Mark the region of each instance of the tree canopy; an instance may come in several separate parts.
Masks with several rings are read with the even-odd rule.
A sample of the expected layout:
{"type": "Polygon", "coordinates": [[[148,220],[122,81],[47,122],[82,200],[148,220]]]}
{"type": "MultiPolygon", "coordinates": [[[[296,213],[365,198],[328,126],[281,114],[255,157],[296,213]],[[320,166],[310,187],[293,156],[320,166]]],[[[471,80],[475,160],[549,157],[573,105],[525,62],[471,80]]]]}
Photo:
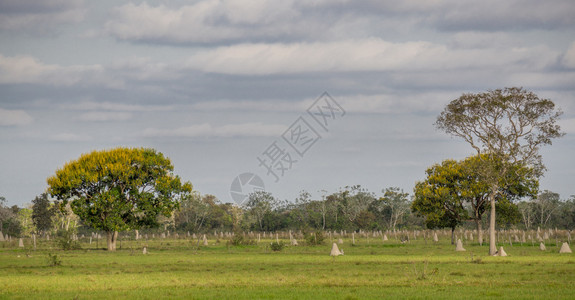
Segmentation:
{"type": "Polygon", "coordinates": [[[193,191],[190,182],[182,183],[178,176],[173,175],[173,166],[168,158],[153,149],[139,148],[116,148],[111,150],[95,151],[82,155],[76,160],[67,163],[47,180],[49,186],[48,191],[50,195],[58,199],[62,207],[69,203],[72,211],[82,219],[85,224],[94,228],[106,231],[108,235],[108,250],[115,250],[117,232],[132,229],[138,229],[145,226],[158,226],[158,215],[170,216],[177,207],[180,199],[193,191]]]}
{"type": "Polygon", "coordinates": [[[554,103],[548,99],[541,99],[535,94],[522,88],[512,87],[475,94],[465,94],[449,103],[438,117],[436,123],[437,128],[447,133],[465,140],[475,150],[482,160],[480,171],[483,181],[489,186],[490,216],[490,254],[495,254],[496,250],[495,238],[496,198],[500,191],[501,180],[506,179],[508,174],[514,170],[513,166],[526,167],[531,168],[536,176],[540,176],[545,169],[539,150],[541,146],[550,145],[553,139],[564,135],[556,123],[562,112],[556,109],[554,103]]]}
{"type": "MultiPolygon", "coordinates": [[[[448,159],[427,169],[426,172],[427,176],[425,180],[416,184],[414,191],[415,198],[412,204],[412,210],[421,216],[425,216],[427,226],[431,228],[438,227],[449,227],[453,229],[464,221],[469,220],[475,221],[479,235],[479,242],[482,243],[482,217],[490,205],[488,197],[492,188],[482,180],[481,165],[482,159],[478,156],[472,156],[460,161],[448,159]]],[[[511,217],[517,211],[511,200],[529,196],[533,197],[537,194],[538,182],[529,168],[513,166],[513,172],[509,172],[506,178],[500,179],[496,205],[501,208],[501,212],[505,212],[504,216],[507,223],[517,220],[511,217]]]]}

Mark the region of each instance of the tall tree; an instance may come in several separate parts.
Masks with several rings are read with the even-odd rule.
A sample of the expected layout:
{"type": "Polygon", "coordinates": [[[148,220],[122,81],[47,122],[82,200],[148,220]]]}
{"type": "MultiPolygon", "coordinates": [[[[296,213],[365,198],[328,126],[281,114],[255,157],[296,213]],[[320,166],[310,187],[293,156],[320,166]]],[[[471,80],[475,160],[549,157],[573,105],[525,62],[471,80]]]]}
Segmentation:
{"type": "Polygon", "coordinates": [[[178,228],[200,232],[205,224],[208,222],[209,214],[215,205],[217,200],[215,196],[211,195],[206,195],[202,196],[198,193],[193,193],[181,199],[179,208],[175,215],[175,222],[178,228]]]}
{"type": "Polygon", "coordinates": [[[385,206],[389,212],[388,215],[388,228],[395,230],[397,225],[405,214],[409,212],[410,203],[409,200],[409,194],[404,192],[400,188],[394,187],[390,187],[383,190],[384,195],[380,200],[385,206]]]}
{"type": "Polygon", "coordinates": [[[48,197],[48,193],[42,193],[41,195],[37,196],[32,201],[32,219],[35,227],[38,233],[45,233],[51,230],[53,225],[52,223],[54,215],[56,214],[56,206],[52,204],[48,197]]]}
{"type": "Polygon", "coordinates": [[[534,176],[540,176],[545,170],[539,150],[541,146],[552,144],[552,139],[562,136],[560,128],[556,123],[562,112],[555,109],[554,103],[548,99],[541,99],[535,94],[522,88],[511,87],[475,94],[465,94],[449,103],[444,110],[438,117],[436,123],[437,128],[447,133],[465,140],[479,155],[485,154],[491,159],[483,160],[482,179],[490,188],[489,196],[490,208],[490,221],[489,225],[490,241],[489,253],[493,255],[497,252],[495,231],[496,221],[496,199],[500,191],[500,180],[513,170],[512,165],[527,166],[533,166],[534,176]]]}
{"type": "Polygon", "coordinates": [[[105,231],[107,235],[108,250],[112,251],[116,250],[116,240],[119,231],[137,229],[146,226],[158,226],[157,220],[159,215],[169,217],[178,206],[180,197],[187,195],[192,191],[191,183],[182,183],[179,177],[173,175],[173,166],[168,158],[152,149],[138,148],[116,148],[111,150],[97,151],[81,155],[79,159],[66,164],[47,180],[49,186],[48,191],[51,195],[61,201],[61,208],[65,208],[68,203],[74,213],[80,217],[88,226],[105,231]]]}
{"type": "Polygon", "coordinates": [[[548,223],[552,217],[558,210],[560,207],[560,194],[545,190],[538,195],[534,200],[534,206],[539,225],[543,228],[547,227],[548,223]]]}
{"type": "Polygon", "coordinates": [[[265,215],[271,211],[275,204],[276,200],[271,193],[264,191],[256,191],[249,194],[247,199],[246,206],[250,215],[255,218],[259,230],[263,230],[264,226],[263,222],[265,215]]]}

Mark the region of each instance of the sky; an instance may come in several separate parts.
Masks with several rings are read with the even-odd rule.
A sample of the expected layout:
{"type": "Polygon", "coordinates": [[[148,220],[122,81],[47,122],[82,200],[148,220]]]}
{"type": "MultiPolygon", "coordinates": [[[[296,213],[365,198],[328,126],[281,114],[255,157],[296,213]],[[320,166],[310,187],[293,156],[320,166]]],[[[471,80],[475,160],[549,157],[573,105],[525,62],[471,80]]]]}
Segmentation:
{"type": "Polygon", "coordinates": [[[230,190],[243,194],[262,187],[279,199],[293,201],[303,189],[318,199],[347,186],[360,185],[379,196],[387,187],[398,187],[412,194],[415,182],[425,179],[425,169],[448,158],[462,159],[474,153],[469,145],[436,129],[433,123],[446,104],[465,93],[477,93],[505,87],[520,86],[554,102],[564,113],[559,123],[566,135],[541,150],[547,170],[539,188],[559,192],[563,200],[574,194],[575,172],[575,3],[571,0],[512,0],[506,1],[416,0],[412,1],[362,0],[230,0],[166,1],[0,0],[0,194],[12,205],[24,206],[47,188],[46,179],[65,164],[85,153],[117,147],[151,147],[171,158],[175,174],[190,182],[200,194],[213,194],[223,202],[234,202],[230,190]]]}

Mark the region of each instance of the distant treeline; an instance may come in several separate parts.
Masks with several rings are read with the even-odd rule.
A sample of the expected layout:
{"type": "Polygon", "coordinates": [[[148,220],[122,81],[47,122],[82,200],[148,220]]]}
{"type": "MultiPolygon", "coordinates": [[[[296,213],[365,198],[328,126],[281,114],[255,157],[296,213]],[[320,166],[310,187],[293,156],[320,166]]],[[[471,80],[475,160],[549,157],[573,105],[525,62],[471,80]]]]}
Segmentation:
{"type": "MultiPolygon", "coordinates": [[[[414,229],[425,229],[429,224],[422,218],[411,211],[412,196],[398,188],[385,188],[380,197],[359,186],[351,186],[332,193],[325,192],[319,199],[314,199],[309,192],[303,191],[292,201],[276,199],[270,192],[261,191],[250,194],[241,205],[220,202],[215,196],[195,193],[181,201],[179,209],[174,212],[171,218],[160,217],[160,231],[170,230],[178,232],[230,232],[247,231],[268,232],[292,230],[303,231],[359,231],[414,229]]],[[[68,206],[61,209],[45,193],[37,197],[27,207],[7,206],[4,198],[0,196],[0,231],[5,235],[16,237],[25,237],[34,234],[55,234],[59,231],[94,232],[72,213],[68,206]]],[[[558,194],[548,191],[542,191],[536,198],[517,201],[499,214],[497,220],[499,229],[524,229],[553,228],[572,230],[575,226],[575,196],[563,201],[558,194]]],[[[463,220],[461,227],[475,230],[475,224],[470,220],[463,220]]],[[[141,231],[154,232],[154,227],[141,231]]],[[[486,225],[488,221],[487,215],[483,221],[486,225]]]]}

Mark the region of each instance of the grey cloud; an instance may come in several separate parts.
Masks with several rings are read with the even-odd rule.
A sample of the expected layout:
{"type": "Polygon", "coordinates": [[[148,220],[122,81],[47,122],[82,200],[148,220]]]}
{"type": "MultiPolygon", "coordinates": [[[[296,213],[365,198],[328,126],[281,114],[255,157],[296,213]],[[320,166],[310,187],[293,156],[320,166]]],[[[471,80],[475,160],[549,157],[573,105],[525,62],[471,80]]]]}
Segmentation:
{"type": "Polygon", "coordinates": [[[18,126],[27,125],[33,122],[33,118],[26,111],[22,110],[11,110],[0,108],[0,126],[18,126]]]}
{"type": "Polygon", "coordinates": [[[2,0],[0,3],[0,30],[11,32],[25,32],[37,34],[54,34],[53,30],[56,26],[69,23],[74,23],[82,21],[86,12],[82,0],[44,0],[40,1],[34,0],[2,0]]]}

